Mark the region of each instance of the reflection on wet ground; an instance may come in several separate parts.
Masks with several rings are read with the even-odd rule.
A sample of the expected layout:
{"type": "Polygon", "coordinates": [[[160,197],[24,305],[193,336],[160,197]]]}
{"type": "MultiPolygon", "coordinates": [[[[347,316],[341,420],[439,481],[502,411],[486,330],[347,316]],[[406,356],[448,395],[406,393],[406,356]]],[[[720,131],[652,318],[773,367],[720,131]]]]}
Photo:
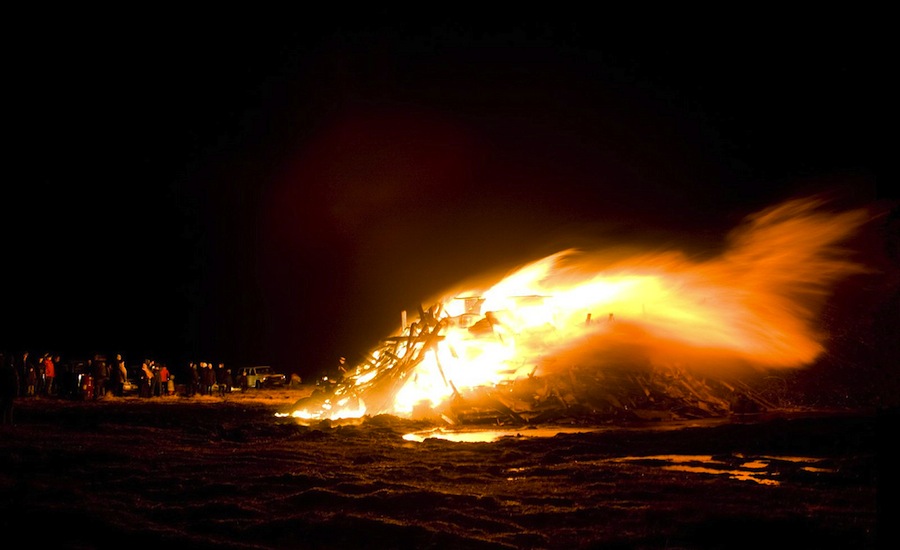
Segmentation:
{"type": "Polygon", "coordinates": [[[659,467],[665,470],[714,475],[723,475],[735,480],[750,481],[763,485],[777,486],[781,483],[777,478],[787,469],[798,469],[814,473],[829,473],[835,470],[815,465],[823,462],[823,459],[808,457],[784,456],[771,456],[746,458],[741,455],[730,455],[723,457],[714,457],[710,455],[653,455],[655,456],[619,457],[602,462],[618,462],[641,463],[659,467]]]}
{"type": "Polygon", "coordinates": [[[493,442],[503,438],[545,438],[565,434],[590,433],[624,429],[645,430],[675,430],[693,427],[709,427],[730,422],[728,419],[705,419],[629,425],[587,426],[539,426],[484,428],[437,428],[405,434],[402,439],[414,442],[422,442],[431,438],[457,442],[473,443],[478,442],[493,442]]]}
{"type": "MultiPolygon", "coordinates": [[[[620,463],[656,468],[664,470],[702,475],[725,476],[733,480],[753,482],[760,485],[777,486],[781,484],[783,476],[804,473],[811,475],[833,474],[837,472],[826,459],[813,457],[768,455],[750,457],[737,453],[719,455],[687,454],[675,454],[636,456],[621,456],[589,461],[597,466],[620,463]]],[[[404,441],[423,442],[429,439],[438,439],[462,443],[484,443],[497,441],[504,438],[548,438],[563,434],[595,433],[623,427],[598,427],[546,426],[548,427],[528,427],[524,429],[455,429],[439,428],[403,435],[404,441]]],[[[672,430],[690,427],[717,425],[728,422],[720,419],[702,420],[635,426],[631,427],[636,430],[672,430]]],[[[509,480],[528,474],[527,468],[516,468],[509,471],[513,476],[509,480]]]]}
{"type": "Polygon", "coordinates": [[[407,441],[420,442],[433,438],[456,442],[471,443],[482,442],[493,442],[506,437],[520,438],[525,437],[552,437],[564,433],[587,433],[601,431],[603,428],[540,428],[521,430],[488,429],[482,430],[455,430],[439,428],[425,431],[405,434],[402,438],[407,441]]]}

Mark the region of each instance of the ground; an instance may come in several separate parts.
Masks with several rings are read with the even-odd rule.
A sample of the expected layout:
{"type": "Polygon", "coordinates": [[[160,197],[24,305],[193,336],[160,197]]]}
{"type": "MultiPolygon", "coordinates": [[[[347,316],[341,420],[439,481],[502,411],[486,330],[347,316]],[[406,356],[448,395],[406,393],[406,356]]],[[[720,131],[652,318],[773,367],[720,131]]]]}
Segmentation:
{"type": "Polygon", "coordinates": [[[385,416],[368,419],[361,424],[304,426],[278,416],[309,389],[239,391],[226,397],[108,398],[94,403],[44,398],[18,399],[14,426],[0,426],[0,525],[7,536],[63,548],[109,548],[130,544],[201,548],[787,548],[875,548],[887,537],[879,518],[884,452],[880,431],[890,415],[864,411],[816,412],[682,422],[651,422],[635,425],[515,427],[493,441],[463,442],[427,436],[428,426],[385,416]]]}

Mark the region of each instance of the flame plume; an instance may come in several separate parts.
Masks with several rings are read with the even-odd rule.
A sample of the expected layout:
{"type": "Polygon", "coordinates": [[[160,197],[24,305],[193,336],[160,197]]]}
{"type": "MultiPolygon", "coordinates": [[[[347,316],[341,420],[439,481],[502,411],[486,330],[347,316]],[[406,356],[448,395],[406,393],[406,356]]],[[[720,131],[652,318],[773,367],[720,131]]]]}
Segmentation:
{"type": "Polygon", "coordinates": [[[292,416],[309,420],[352,418],[383,413],[409,417],[420,411],[438,412],[460,397],[505,384],[569,375],[574,371],[601,380],[606,369],[623,367],[680,369],[716,375],[737,367],[796,368],[811,364],[823,351],[824,336],[816,326],[817,316],[836,281],[864,270],[841,245],[867,220],[867,211],[825,212],[823,200],[813,198],[787,202],[752,215],[728,237],[726,250],[715,258],[695,262],[678,251],[634,253],[625,258],[608,253],[565,250],[528,264],[487,288],[449,293],[427,309],[420,310],[418,319],[382,341],[349,374],[333,393],[298,402],[292,416]]]}

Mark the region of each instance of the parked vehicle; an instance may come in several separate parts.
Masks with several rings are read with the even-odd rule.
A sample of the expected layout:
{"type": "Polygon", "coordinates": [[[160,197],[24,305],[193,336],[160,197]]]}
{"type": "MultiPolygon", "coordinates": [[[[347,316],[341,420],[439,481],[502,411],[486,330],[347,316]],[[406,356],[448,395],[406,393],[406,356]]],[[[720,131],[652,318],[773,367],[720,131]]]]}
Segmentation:
{"type": "Polygon", "coordinates": [[[122,389],[123,395],[128,395],[137,394],[139,390],[139,386],[133,379],[129,378],[125,380],[122,389]]]}
{"type": "Polygon", "coordinates": [[[243,367],[240,372],[240,377],[246,376],[247,382],[247,387],[259,389],[265,387],[283,386],[286,382],[286,377],[284,374],[275,372],[270,366],[252,366],[250,367],[243,367]]]}

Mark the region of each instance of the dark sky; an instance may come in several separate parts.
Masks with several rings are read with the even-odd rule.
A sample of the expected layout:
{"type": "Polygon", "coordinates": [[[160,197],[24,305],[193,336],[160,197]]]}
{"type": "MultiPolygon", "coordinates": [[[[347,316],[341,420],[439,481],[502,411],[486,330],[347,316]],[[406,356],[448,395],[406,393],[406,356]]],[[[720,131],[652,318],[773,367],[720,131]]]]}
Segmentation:
{"type": "Polygon", "coordinates": [[[798,194],[835,189],[855,200],[886,200],[890,194],[875,178],[874,151],[878,133],[881,48],[869,17],[860,13],[819,13],[817,19],[713,14],[685,25],[662,13],[656,21],[574,13],[536,14],[494,24],[420,16],[415,24],[383,8],[371,13],[333,14],[301,19],[286,14],[237,12],[197,17],[180,14],[79,13],[23,16],[8,81],[13,144],[2,196],[3,291],[0,348],[76,354],[125,352],[131,362],[147,357],[271,364],[308,375],[366,350],[399,323],[400,312],[469,276],[596,239],[653,242],[686,247],[712,247],[745,215],[798,194]]]}

